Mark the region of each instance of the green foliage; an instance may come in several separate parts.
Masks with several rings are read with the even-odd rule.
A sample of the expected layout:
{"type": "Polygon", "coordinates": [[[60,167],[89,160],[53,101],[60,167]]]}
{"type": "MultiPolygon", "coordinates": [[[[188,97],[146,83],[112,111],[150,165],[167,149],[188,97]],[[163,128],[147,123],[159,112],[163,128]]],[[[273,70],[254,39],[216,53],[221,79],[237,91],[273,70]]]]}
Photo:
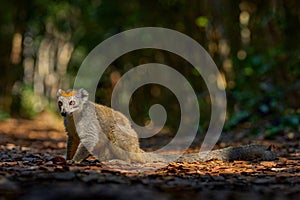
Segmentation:
{"type": "Polygon", "coordinates": [[[287,134],[291,132],[298,132],[299,130],[299,126],[300,114],[287,114],[280,118],[279,121],[275,124],[271,124],[267,126],[266,127],[266,132],[265,134],[267,138],[272,138],[272,137],[277,135],[278,134],[287,134]]]}
{"type": "Polygon", "coordinates": [[[48,107],[48,102],[46,99],[35,94],[31,88],[31,87],[26,86],[22,86],[19,91],[18,93],[13,96],[13,103],[12,105],[14,109],[18,111],[18,116],[25,118],[32,119],[36,117],[41,111],[48,107]]]}
{"type": "Polygon", "coordinates": [[[207,26],[209,21],[207,17],[203,16],[201,16],[196,19],[196,24],[200,27],[206,27],[207,26]]]}
{"type": "Polygon", "coordinates": [[[38,100],[31,89],[25,87],[21,92],[21,105],[20,114],[22,117],[29,118],[33,118],[39,113],[36,107],[37,103],[38,105],[38,100]]]}
{"type": "MultiPolygon", "coordinates": [[[[32,49],[25,51],[37,62],[37,54],[41,41],[46,37],[50,39],[57,36],[62,41],[70,41],[74,47],[67,71],[73,76],[72,81],[85,57],[95,46],[109,37],[122,31],[137,27],[152,26],[170,28],[186,34],[197,41],[210,52],[213,59],[227,79],[227,85],[232,85],[227,88],[228,104],[228,120],[226,124],[227,130],[245,122],[254,127],[259,122],[267,119],[278,123],[266,123],[265,127],[271,135],[287,130],[286,126],[296,131],[299,117],[296,113],[285,113],[286,110],[297,110],[300,106],[300,43],[299,20],[300,12],[298,12],[299,2],[295,0],[278,2],[274,1],[225,1],[206,1],[162,0],[146,1],[136,0],[128,1],[114,0],[76,0],[46,1],[32,0],[15,7],[15,2],[3,2],[2,11],[0,38],[4,45],[0,50],[7,58],[0,60],[4,72],[1,85],[6,85],[3,90],[9,96],[13,82],[24,78],[16,76],[15,71],[9,62],[9,56],[6,52],[11,52],[11,39],[15,29],[21,32],[23,36],[30,35],[33,41],[32,49]],[[247,6],[243,8],[249,12],[249,23],[241,25],[240,17],[243,2],[247,6]],[[247,43],[242,41],[241,30],[245,25],[249,29],[250,39],[247,43]],[[220,50],[221,41],[226,41],[230,50],[227,55],[221,55],[220,50]],[[232,62],[232,67],[229,71],[222,67],[225,58],[232,62]],[[246,53],[246,57],[242,59],[236,56],[241,49],[246,53]],[[22,23],[13,19],[23,19],[22,23]]],[[[210,101],[206,86],[198,72],[187,62],[175,55],[157,50],[152,51],[142,50],[131,52],[122,56],[113,63],[99,82],[97,96],[99,102],[109,105],[112,86],[110,75],[113,71],[123,74],[132,68],[141,64],[149,62],[162,63],[173,67],[187,78],[197,93],[201,114],[201,129],[205,131],[210,119],[210,101]]],[[[155,97],[151,93],[152,86],[145,86],[132,97],[131,113],[141,125],[147,120],[149,107],[154,103],[160,103],[166,106],[169,116],[174,118],[181,114],[176,101],[169,91],[161,89],[161,95],[155,97]]],[[[12,108],[19,112],[21,116],[32,118],[39,112],[48,105],[48,101],[36,95],[31,87],[24,87],[18,95],[14,97],[12,108]]],[[[180,121],[173,119],[168,119],[168,125],[175,128],[180,121]]]]}
{"type": "Polygon", "coordinates": [[[10,116],[10,114],[2,111],[0,111],[0,122],[5,120],[9,118],[10,116]]]}
{"type": "Polygon", "coordinates": [[[250,113],[247,111],[239,111],[241,112],[237,112],[233,114],[234,115],[230,117],[227,121],[224,128],[225,131],[230,129],[236,126],[240,123],[246,119],[250,116],[250,113]]]}
{"type": "Polygon", "coordinates": [[[298,125],[299,115],[295,114],[286,113],[285,110],[296,110],[300,105],[297,103],[290,104],[295,96],[299,94],[294,90],[299,90],[298,79],[300,78],[299,70],[300,60],[296,58],[299,57],[299,50],[292,50],[279,43],[280,44],[273,47],[260,48],[259,43],[254,47],[249,47],[247,50],[247,56],[245,60],[234,59],[235,72],[237,73],[235,81],[236,86],[228,92],[236,104],[230,108],[230,117],[226,126],[228,128],[238,125],[241,121],[245,120],[252,125],[253,129],[266,129],[267,136],[270,137],[279,133],[287,132],[293,130],[298,132],[298,125]],[[255,123],[259,120],[257,119],[268,119],[271,121],[277,121],[277,124],[271,123],[259,124],[264,127],[257,127],[255,123]],[[248,114],[244,116],[245,112],[248,114]]]}

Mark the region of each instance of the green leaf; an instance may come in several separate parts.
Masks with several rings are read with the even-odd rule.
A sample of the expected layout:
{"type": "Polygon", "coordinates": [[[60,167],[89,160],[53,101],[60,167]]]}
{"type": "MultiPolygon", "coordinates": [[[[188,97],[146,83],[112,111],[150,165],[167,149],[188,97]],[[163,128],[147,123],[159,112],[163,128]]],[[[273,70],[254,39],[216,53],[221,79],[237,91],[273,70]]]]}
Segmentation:
{"type": "Polygon", "coordinates": [[[206,27],[207,26],[209,21],[208,22],[208,18],[204,16],[201,16],[196,19],[196,24],[200,27],[206,27]]]}

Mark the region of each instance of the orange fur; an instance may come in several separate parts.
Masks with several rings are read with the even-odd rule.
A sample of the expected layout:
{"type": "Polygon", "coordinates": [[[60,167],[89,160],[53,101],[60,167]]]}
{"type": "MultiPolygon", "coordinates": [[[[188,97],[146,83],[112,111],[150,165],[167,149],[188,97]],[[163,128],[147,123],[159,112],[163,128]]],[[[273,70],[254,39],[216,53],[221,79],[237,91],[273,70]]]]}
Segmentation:
{"type": "Polygon", "coordinates": [[[65,97],[69,97],[74,95],[75,93],[76,95],[76,91],[72,90],[74,91],[71,91],[67,93],[66,91],[62,91],[61,96],[65,97]]]}

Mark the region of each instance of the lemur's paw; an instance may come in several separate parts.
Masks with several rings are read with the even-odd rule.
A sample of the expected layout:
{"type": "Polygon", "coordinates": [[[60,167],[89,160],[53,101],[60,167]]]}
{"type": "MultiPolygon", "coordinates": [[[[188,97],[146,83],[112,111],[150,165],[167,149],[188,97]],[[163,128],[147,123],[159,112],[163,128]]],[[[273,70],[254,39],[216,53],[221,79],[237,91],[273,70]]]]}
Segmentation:
{"type": "Polygon", "coordinates": [[[67,164],[71,164],[69,165],[75,164],[75,161],[73,160],[66,160],[67,164]]]}

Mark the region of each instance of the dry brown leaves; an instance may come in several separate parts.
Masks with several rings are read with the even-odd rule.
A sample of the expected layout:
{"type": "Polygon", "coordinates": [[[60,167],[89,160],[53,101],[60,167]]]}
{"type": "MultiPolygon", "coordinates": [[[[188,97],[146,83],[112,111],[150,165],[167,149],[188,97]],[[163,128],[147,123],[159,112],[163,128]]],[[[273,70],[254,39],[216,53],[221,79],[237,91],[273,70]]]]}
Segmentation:
{"type": "Polygon", "coordinates": [[[46,114],[35,121],[18,120],[12,119],[0,125],[0,194],[6,199],[51,199],[62,198],[66,199],[95,198],[134,199],[140,198],[147,199],[155,199],[159,198],[168,199],[180,198],[184,199],[197,198],[229,199],[236,198],[240,199],[271,198],[275,196],[280,199],[298,199],[300,192],[300,150],[298,141],[289,141],[288,146],[282,146],[277,149],[279,157],[276,161],[253,162],[243,161],[226,162],[214,160],[203,162],[188,163],[184,162],[173,162],[166,166],[161,163],[137,164],[130,165],[117,162],[101,163],[95,159],[91,158],[79,165],[69,164],[64,160],[65,144],[65,135],[62,124],[57,127],[55,121],[46,124],[44,120],[51,121],[46,114]]]}

